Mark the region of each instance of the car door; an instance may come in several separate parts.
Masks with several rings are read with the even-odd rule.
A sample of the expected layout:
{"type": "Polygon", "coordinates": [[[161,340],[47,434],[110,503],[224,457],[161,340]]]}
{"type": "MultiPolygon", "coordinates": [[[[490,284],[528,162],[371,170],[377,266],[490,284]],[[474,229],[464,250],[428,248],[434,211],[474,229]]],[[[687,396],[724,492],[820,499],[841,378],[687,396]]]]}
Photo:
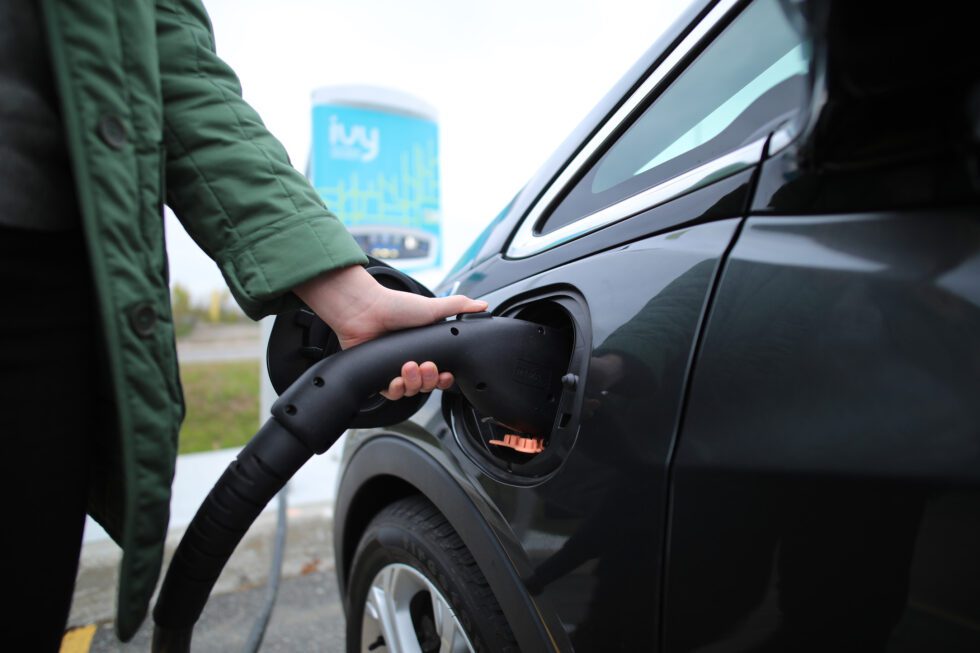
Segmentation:
{"type": "Polygon", "coordinates": [[[558,406],[559,422],[543,453],[531,456],[488,443],[502,434],[487,416],[473,415],[461,398],[447,395],[452,425],[459,447],[478,468],[479,491],[496,507],[508,527],[500,535],[561,650],[655,650],[658,644],[668,461],[673,448],[694,346],[719,267],[740,226],[770,132],[793,118],[806,100],[809,51],[791,9],[775,0],[750,3],[718,2],[651,70],[645,79],[596,130],[525,212],[504,251],[459,278],[458,290],[486,298],[498,314],[517,315],[570,330],[575,336],[571,383],[581,387],[573,405],[558,406]],[[565,419],[581,427],[563,433],[565,419]]]}
{"type": "MultiPolygon", "coordinates": [[[[667,651],[980,651],[980,236],[975,186],[948,171],[964,168],[966,143],[932,137],[925,156],[883,130],[896,128],[873,115],[857,123],[832,96],[826,101],[833,111],[820,135],[846,153],[846,160],[803,166],[795,143],[772,153],[762,167],[753,208],[724,266],[699,348],[671,475],[664,631],[667,651]],[[844,139],[825,127],[849,122],[844,139]],[[858,147],[847,147],[858,132],[858,147]]],[[[958,107],[948,102],[949,120],[942,133],[954,134],[958,107]]]]}

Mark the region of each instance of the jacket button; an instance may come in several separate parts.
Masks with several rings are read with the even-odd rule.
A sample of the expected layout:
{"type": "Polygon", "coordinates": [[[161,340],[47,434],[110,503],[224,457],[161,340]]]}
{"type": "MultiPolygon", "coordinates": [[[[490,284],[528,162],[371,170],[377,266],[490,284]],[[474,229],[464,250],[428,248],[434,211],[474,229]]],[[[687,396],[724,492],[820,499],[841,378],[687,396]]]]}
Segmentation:
{"type": "Polygon", "coordinates": [[[115,149],[120,149],[126,144],[127,140],[126,127],[122,120],[117,116],[113,114],[107,114],[102,117],[99,124],[99,135],[106,144],[115,149]]]}
{"type": "Polygon", "coordinates": [[[152,306],[147,303],[143,303],[137,305],[130,310],[129,314],[129,318],[131,326],[136,333],[142,337],[147,337],[151,336],[154,330],[156,322],[156,314],[152,306]]]}

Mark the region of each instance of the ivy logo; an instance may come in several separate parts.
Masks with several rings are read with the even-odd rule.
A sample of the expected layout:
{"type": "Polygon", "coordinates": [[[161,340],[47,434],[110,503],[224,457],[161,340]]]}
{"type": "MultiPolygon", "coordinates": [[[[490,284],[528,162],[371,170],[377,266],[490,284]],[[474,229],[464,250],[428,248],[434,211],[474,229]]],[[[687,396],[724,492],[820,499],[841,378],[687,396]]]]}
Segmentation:
{"type": "Polygon", "coordinates": [[[363,125],[353,124],[348,128],[336,115],[331,115],[329,119],[328,138],[330,149],[330,158],[337,159],[370,162],[376,158],[380,149],[380,130],[376,127],[369,128],[363,125]]]}

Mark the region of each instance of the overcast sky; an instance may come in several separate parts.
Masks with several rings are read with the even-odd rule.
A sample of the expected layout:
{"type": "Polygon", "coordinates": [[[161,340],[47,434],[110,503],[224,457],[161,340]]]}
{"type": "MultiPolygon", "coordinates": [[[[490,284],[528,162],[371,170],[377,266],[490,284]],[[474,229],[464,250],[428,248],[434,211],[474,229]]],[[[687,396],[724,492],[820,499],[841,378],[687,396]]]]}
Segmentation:
{"type": "MultiPolygon", "coordinates": [[[[637,3],[624,0],[497,0],[493,2],[422,0],[205,0],[215,30],[218,53],[239,73],[246,99],[257,109],[272,133],[283,142],[295,166],[304,169],[310,146],[311,90],[324,85],[365,84],[391,87],[417,95],[439,111],[444,251],[443,272],[423,276],[431,284],[453,265],[467,245],[649,45],[682,12],[689,0],[637,3]]],[[[202,254],[170,215],[167,224],[172,278],[201,296],[224,285],[215,265],[202,254]]]]}

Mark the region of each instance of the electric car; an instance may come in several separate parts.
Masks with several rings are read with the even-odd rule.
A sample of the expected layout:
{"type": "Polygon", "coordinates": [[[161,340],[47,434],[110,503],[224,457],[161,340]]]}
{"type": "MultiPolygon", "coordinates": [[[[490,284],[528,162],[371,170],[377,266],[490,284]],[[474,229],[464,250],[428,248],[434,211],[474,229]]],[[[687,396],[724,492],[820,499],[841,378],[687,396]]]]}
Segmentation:
{"type": "MultiPolygon", "coordinates": [[[[545,398],[555,416],[551,432],[528,433],[479,410],[457,390],[435,393],[410,420],[391,427],[352,430],[346,442],[335,514],[336,568],[345,602],[350,651],[980,651],[980,77],[966,17],[922,8],[906,16],[874,3],[700,0],[638,62],[473,244],[436,293],[461,293],[488,300],[492,314],[528,320],[565,333],[568,364],[552,370],[568,392],[545,398]]],[[[534,386],[541,378],[514,374],[485,382],[534,386]]]]}

